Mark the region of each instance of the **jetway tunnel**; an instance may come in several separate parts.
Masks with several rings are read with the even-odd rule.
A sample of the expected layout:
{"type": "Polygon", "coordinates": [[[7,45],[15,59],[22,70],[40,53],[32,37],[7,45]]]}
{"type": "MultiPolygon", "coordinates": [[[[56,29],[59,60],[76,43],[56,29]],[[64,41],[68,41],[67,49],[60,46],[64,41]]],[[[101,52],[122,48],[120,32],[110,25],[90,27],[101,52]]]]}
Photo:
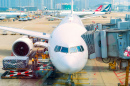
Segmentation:
{"type": "Polygon", "coordinates": [[[113,58],[126,59],[130,59],[130,57],[128,57],[124,56],[124,52],[129,45],[130,47],[130,15],[127,15],[126,13],[125,21],[120,19],[120,18],[115,19],[111,19],[109,24],[95,24],[87,25],[86,27],[86,31],[87,29],[86,33],[83,34],[82,37],[86,43],[88,47],[89,55],[89,59],[92,59],[98,57],[105,58],[109,58],[109,57],[113,58]]]}

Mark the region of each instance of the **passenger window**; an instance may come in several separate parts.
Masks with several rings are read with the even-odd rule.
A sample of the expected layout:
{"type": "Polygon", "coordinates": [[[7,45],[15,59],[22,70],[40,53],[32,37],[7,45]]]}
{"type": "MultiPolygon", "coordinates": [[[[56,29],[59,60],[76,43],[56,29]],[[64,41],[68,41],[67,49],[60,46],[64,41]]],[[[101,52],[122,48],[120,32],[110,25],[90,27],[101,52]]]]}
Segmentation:
{"type": "Polygon", "coordinates": [[[77,46],[77,49],[80,53],[82,51],[80,47],[81,46],[77,46]]]}
{"type": "Polygon", "coordinates": [[[71,49],[70,47],[70,53],[72,53],[77,52],[77,48],[76,47],[72,47],[71,49]]]}
{"type": "Polygon", "coordinates": [[[56,46],[54,50],[56,52],[60,52],[61,48],[61,46],[56,46]]]}
{"type": "Polygon", "coordinates": [[[81,51],[84,51],[84,49],[82,45],[81,47],[81,51]]]}
{"type": "Polygon", "coordinates": [[[61,52],[66,53],[68,53],[68,48],[64,47],[62,47],[61,52]]]}

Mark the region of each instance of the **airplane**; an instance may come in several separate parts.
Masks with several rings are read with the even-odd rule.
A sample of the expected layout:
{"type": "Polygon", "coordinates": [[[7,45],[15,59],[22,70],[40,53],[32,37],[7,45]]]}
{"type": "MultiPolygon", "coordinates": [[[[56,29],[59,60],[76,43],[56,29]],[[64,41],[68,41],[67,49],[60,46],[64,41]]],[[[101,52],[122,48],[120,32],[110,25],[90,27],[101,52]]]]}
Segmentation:
{"type": "Polygon", "coordinates": [[[92,14],[106,14],[111,12],[111,4],[108,5],[108,6],[104,8],[101,12],[95,12],[92,14]]]}
{"type": "Polygon", "coordinates": [[[26,17],[28,15],[24,13],[12,12],[1,12],[0,15],[0,20],[8,19],[9,18],[13,18],[26,17]]]}
{"type": "Polygon", "coordinates": [[[0,16],[0,20],[3,20],[7,18],[3,16],[0,16]]]}
{"type": "MultiPolygon", "coordinates": [[[[101,11],[101,10],[103,6],[104,5],[100,5],[97,9],[93,12],[93,11],[86,11],[84,10],[80,12],[81,11],[76,12],[78,11],[74,11],[75,16],[76,15],[80,15],[78,16],[83,15],[81,16],[85,15],[89,15],[94,13],[94,12],[98,12],[101,11]]],[[[63,17],[69,15],[67,14],[71,14],[71,11],[60,11],[62,12],[57,12],[56,15],[58,17],[63,17]]]]}
{"type": "MultiPolygon", "coordinates": [[[[81,36],[83,34],[87,31],[81,20],[78,16],[74,14],[73,9],[73,0],[72,0],[71,13],[63,19],[62,19],[61,23],[57,26],[51,34],[43,33],[44,32],[39,32],[28,30],[8,27],[0,26],[0,29],[22,34],[43,39],[48,40],[48,42],[44,42],[42,46],[48,47],[48,51],[49,53],[50,59],[55,68],[61,72],[66,74],[70,74],[70,75],[76,72],[78,72],[82,70],[85,66],[88,60],[88,50],[87,45],[84,40],[81,36]]],[[[15,56],[25,56],[29,55],[33,48],[33,44],[31,40],[27,37],[23,37],[18,39],[13,43],[12,47],[12,51],[15,56]]]]}
{"type": "MultiPolygon", "coordinates": [[[[49,41],[48,44],[49,47],[48,47],[50,58],[54,66],[60,71],[64,73],[72,74],[73,73],[80,71],[86,64],[88,57],[88,53],[87,46],[84,41],[81,37],[82,34],[86,32],[86,30],[81,20],[78,16],[73,14],[73,12],[72,10],[72,14],[67,16],[63,19],[59,25],[52,33],[53,34],[47,34],[45,33],[32,31],[28,30],[12,28],[0,26],[0,30],[1,29],[14,32],[23,34],[27,35],[44,39],[46,39],[49,41]]],[[[33,43],[30,43],[29,39],[24,37],[25,38],[21,38],[15,41],[12,47],[14,55],[17,56],[25,56],[30,53],[30,49],[31,50],[33,45],[30,45],[33,43]],[[19,53],[23,51],[25,53],[19,53]]],[[[73,10],[73,6],[72,9],[73,10]]]]}

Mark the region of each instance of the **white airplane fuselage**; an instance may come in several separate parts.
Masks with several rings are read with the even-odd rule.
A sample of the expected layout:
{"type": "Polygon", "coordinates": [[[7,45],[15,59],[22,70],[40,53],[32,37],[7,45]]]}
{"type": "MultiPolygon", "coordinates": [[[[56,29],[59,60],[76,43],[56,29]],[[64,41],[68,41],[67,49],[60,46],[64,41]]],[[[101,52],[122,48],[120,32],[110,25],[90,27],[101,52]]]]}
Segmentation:
{"type": "Polygon", "coordinates": [[[87,31],[86,30],[81,20],[78,16],[74,15],[70,15],[66,17],[65,17],[58,26],[52,33],[49,39],[49,49],[48,47],[50,58],[53,64],[59,71],[63,73],[70,74],[77,72],[83,69],[85,66],[87,62],[88,56],[88,51],[87,46],[85,42],[81,36],[83,34],[87,31]],[[74,50],[76,51],[72,53],[70,49],[70,48],[73,49],[71,48],[76,47],[78,46],[82,46],[84,50],[81,52],[74,50]],[[59,52],[56,52],[55,50],[56,46],[60,46],[62,47],[61,50],[59,52]],[[68,48],[68,52],[64,52],[64,50],[62,50],[64,47],[67,48],[68,48]]]}
{"type": "MultiPolygon", "coordinates": [[[[65,17],[63,16],[71,15],[71,11],[66,11],[64,12],[56,13],[56,16],[65,17]]],[[[74,10],[74,14],[77,15],[89,15],[95,13],[93,12],[75,12],[74,10]]]]}
{"type": "Polygon", "coordinates": [[[10,18],[17,18],[19,16],[24,17],[28,16],[24,13],[12,12],[1,12],[0,15],[1,17],[10,18]]]}
{"type": "Polygon", "coordinates": [[[106,13],[104,12],[96,12],[93,14],[100,14],[101,15],[106,13]]]}

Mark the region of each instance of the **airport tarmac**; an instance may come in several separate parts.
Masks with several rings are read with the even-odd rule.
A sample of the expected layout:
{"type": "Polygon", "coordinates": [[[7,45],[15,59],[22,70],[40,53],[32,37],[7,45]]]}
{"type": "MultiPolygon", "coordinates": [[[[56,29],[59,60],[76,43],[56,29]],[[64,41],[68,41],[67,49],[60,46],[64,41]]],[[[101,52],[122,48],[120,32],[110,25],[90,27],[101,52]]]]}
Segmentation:
{"type": "MultiPolygon", "coordinates": [[[[86,79],[82,80],[74,80],[75,82],[82,83],[86,83],[79,86],[117,86],[119,82],[120,84],[121,82],[123,83],[125,79],[123,78],[126,77],[122,75],[126,73],[123,71],[110,71],[108,68],[108,64],[106,64],[98,60],[94,59],[90,60],[89,59],[86,65],[86,66],[80,74],[78,72],[78,77],[81,78],[81,77],[86,79]]],[[[48,33],[53,33],[51,32],[55,29],[52,27],[56,27],[59,24],[61,20],[49,21],[44,17],[43,18],[39,18],[31,21],[27,21],[23,22],[24,21],[6,22],[0,22],[1,27],[2,26],[5,26],[17,28],[32,30],[37,31],[48,33]]],[[[4,74],[4,70],[2,70],[2,59],[7,56],[10,56],[11,54],[12,45],[14,41],[22,36],[18,34],[16,35],[10,35],[10,31],[9,33],[8,31],[9,35],[0,35],[0,76],[3,72],[4,74]]],[[[45,86],[43,85],[45,81],[41,79],[0,79],[0,86],[45,86]]],[[[107,18],[97,17],[84,20],[83,21],[84,25],[91,24],[92,24],[93,20],[96,23],[109,23],[111,18],[115,18],[118,17],[124,18],[126,14],[130,14],[130,13],[112,13],[110,14],[106,14],[107,18]]],[[[63,77],[67,76],[63,74],[61,76],[54,80],[55,83],[59,83],[62,82],[62,83],[66,80],[62,80],[62,76],[63,77]]],[[[3,32],[1,31],[0,31],[1,34],[3,32]]],[[[60,85],[55,85],[58,86],[62,86],[60,85]]],[[[74,78],[76,76],[75,74],[74,78]]]]}

